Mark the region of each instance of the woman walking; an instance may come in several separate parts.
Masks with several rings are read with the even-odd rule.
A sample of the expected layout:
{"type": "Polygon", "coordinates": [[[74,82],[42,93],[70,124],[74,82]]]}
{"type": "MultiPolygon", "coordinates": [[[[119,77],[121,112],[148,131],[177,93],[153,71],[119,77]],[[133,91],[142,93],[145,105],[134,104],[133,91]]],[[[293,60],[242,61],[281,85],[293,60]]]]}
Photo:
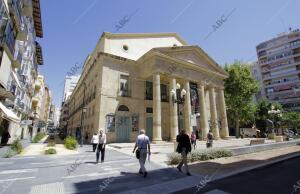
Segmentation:
{"type": "Polygon", "coordinates": [[[97,145],[99,142],[99,138],[97,134],[98,133],[94,133],[94,135],[92,137],[91,141],[93,148],[93,152],[95,152],[97,145]]]}
{"type": "Polygon", "coordinates": [[[97,150],[96,155],[96,160],[97,164],[99,161],[99,157],[101,151],[101,163],[105,162],[104,161],[105,152],[106,136],[104,132],[102,131],[104,130],[100,130],[99,139],[97,150]]]}
{"type": "Polygon", "coordinates": [[[179,136],[178,134],[176,140],[178,142],[178,146],[176,151],[181,154],[182,158],[182,160],[177,167],[177,170],[178,168],[179,172],[182,172],[182,169],[181,169],[184,163],[184,165],[186,170],[186,174],[189,176],[191,176],[191,175],[188,168],[187,159],[187,155],[190,151],[191,153],[191,144],[190,139],[188,134],[187,136],[185,129],[181,129],[179,136]]]}

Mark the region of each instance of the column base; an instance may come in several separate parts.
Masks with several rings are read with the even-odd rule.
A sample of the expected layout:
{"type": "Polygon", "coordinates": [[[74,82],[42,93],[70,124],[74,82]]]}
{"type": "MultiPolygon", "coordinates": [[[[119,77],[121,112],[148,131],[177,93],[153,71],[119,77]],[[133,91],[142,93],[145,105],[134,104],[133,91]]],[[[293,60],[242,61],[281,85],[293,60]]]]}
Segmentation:
{"type": "Polygon", "coordinates": [[[230,136],[224,136],[226,137],[221,137],[221,139],[228,140],[232,139],[231,138],[230,136]]]}
{"type": "Polygon", "coordinates": [[[174,138],[172,139],[168,140],[171,142],[176,142],[176,138],[174,138]]]}
{"type": "Polygon", "coordinates": [[[154,139],[150,142],[155,144],[163,142],[162,139],[154,139]]]}

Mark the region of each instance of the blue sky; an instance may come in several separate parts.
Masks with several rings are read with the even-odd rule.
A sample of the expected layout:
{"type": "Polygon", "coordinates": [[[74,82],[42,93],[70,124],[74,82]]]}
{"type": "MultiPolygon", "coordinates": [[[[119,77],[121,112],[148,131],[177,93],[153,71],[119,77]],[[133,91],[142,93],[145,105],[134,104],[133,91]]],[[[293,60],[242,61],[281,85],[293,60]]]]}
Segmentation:
{"type": "Polygon", "coordinates": [[[64,76],[71,71],[71,67],[78,63],[82,63],[87,55],[92,51],[103,31],[114,32],[118,23],[124,16],[129,15],[137,11],[119,32],[123,33],[164,32],[176,32],[191,45],[198,45],[208,53],[219,64],[231,63],[236,59],[247,61],[254,61],[256,56],[255,46],[261,42],[275,37],[280,33],[288,30],[289,26],[295,29],[300,27],[300,1],[296,0],[229,0],[225,1],[215,0],[152,0],[150,1],[140,0],[41,0],[42,20],[43,24],[44,38],[39,40],[43,48],[44,65],[40,69],[41,73],[45,75],[47,84],[49,85],[53,95],[53,104],[60,105],[62,97],[64,76]],[[213,25],[217,26],[217,21],[227,17],[226,21],[220,24],[218,28],[214,31],[213,25]]]}

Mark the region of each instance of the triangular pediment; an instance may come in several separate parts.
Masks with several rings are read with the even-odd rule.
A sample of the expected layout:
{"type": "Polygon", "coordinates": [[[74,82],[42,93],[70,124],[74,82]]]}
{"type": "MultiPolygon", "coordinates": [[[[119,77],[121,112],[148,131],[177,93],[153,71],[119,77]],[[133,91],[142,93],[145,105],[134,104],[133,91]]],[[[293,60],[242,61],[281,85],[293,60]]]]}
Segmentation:
{"type": "Polygon", "coordinates": [[[186,46],[184,47],[176,47],[162,48],[156,49],[160,52],[173,58],[193,64],[199,66],[208,70],[220,73],[224,75],[228,74],[212,59],[199,47],[197,46],[186,46]]]}

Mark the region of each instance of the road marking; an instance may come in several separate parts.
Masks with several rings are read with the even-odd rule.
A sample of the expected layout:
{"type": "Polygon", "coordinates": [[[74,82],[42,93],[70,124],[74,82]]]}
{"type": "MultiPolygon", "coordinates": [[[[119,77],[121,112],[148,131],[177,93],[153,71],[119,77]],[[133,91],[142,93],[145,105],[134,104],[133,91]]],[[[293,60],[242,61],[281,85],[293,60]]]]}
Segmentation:
{"type": "Polygon", "coordinates": [[[30,191],[30,194],[42,194],[40,193],[47,194],[54,193],[57,194],[65,194],[64,186],[63,183],[59,182],[55,182],[57,183],[51,183],[47,184],[37,185],[33,186],[30,191]]]}
{"type": "Polygon", "coordinates": [[[134,166],[138,164],[135,163],[130,163],[126,164],[122,164],[122,166],[134,166]]]}
{"type": "Polygon", "coordinates": [[[54,163],[52,164],[56,163],[52,161],[50,162],[44,162],[34,163],[30,163],[34,165],[43,164],[50,164],[54,163]]]}
{"type": "Polygon", "coordinates": [[[208,192],[204,193],[205,194],[231,194],[218,189],[213,189],[215,190],[212,190],[208,192]]]}
{"type": "Polygon", "coordinates": [[[119,168],[103,168],[104,171],[111,171],[121,169],[119,168]]]}
{"type": "Polygon", "coordinates": [[[35,172],[39,169],[21,169],[19,170],[9,170],[1,171],[0,174],[11,174],[22,173],[31,172],[35,172]]]}
{"type": "Polygon", "coordinates": [[[0,184],[1,183],[9,181],[15,181],[20,180],[33,179],[37,177],[24,177],[20,178],[8,179],[0,180],[0,184]]]}
{"type": "Polygon", "coordinates": [[[21,157],[14,157],[16,158],[13,157],[9,159],[18,159],[16,160],[21,159],[28,159],[37,158],[35,157],[25,157],[19,156],[21,157]]]}
{"type": "Polygon", "coordinates": [[[0,165],[13,164],[13,162],[0,162],[0,165]]]}
{"type": "Polygon", "coordinates": [[[120,172],[118,171],[111,171],[113,172],[101,173],[92,173],[86,174],[76,175],[63,177],[61,178],[67,179],[81,177],[85,177],[83,176],[89,177],[100,176],[105,175],[116,174],[120,174],[120,172]]]}

